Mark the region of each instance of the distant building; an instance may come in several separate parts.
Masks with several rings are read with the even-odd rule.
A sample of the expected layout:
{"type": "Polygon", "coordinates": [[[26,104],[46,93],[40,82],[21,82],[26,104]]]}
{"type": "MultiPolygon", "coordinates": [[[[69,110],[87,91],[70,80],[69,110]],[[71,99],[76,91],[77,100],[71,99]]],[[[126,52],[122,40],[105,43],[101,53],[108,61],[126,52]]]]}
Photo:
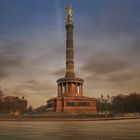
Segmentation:
{"type": "Polygon", "coordinates": [[[66,29],[66,73],[64,78],[61,78],[57,80],[58,87],[57,96],[57,97],[50,99],[47,102],[47,111],[56,112],[96,112],[96,100],[95,98],[85,97],[83,94],[83,86],[84,80],[75,76],[74,67],[74,55],[73,36],[73,27],[74,29],[73,21],[72,17],[73,11],[71,7],[70,7],[65,10],[67,10],[66,29]]]}

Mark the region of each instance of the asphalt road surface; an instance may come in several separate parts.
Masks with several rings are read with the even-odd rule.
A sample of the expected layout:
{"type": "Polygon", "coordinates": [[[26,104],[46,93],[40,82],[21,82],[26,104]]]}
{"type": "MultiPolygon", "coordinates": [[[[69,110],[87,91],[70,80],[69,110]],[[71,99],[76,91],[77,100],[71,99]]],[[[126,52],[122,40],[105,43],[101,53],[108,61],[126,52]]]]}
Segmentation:
{"type": "Polygon", "coordinates": [[[140,119],[135,119],[133,120],[120,120],[110,121],[112,120],[104,121],[49,121],[0,121],[0,140],[140,140],[140,119]]]}

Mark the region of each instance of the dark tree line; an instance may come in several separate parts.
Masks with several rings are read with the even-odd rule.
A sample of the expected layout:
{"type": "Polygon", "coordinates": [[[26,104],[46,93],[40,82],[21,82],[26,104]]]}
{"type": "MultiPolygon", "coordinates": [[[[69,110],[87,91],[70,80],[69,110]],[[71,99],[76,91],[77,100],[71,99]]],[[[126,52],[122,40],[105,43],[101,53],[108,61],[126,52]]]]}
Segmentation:
{"type": "Polygon", "coordinates": [[[4,97],[0,97],[0,113],[2,113],[15,114],[17,112],[20,114],[24,113],[26,111],[27,107],[27,100],[25,100],[23,96],[22,98],[11,96],[6,96],[4,97]]]}
{"type": "Polygon", "coordinates": [[[132,93],[128,95],[119,95],[111,97],[109,101],[105,103],[104,101],[103,103],[101,99],[98,99],[97,101],[97,105],[96,103],[97,109],[98,112],[109,111],[113,113],[137,113],[135,112],[140,113],[140,93],[132,93]]]}
{"type": "Polygon", "coordinates": [[[131,95],[125,95],[127,96],[121,95],[119,95],[113,98],[112,103],[112,109],[114,112],[118,112],[122,113],[126,112],[127,113],[131,112],[135,113],[136,112],[140,112],[140,94],[134,93],[129,94],[131,95]]]}

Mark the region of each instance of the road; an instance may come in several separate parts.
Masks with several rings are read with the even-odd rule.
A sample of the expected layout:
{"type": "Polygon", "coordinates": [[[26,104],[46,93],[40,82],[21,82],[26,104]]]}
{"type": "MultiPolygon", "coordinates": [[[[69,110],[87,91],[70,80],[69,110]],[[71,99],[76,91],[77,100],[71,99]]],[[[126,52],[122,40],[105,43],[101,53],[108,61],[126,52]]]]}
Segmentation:
{"type": "Polygon", "coordinates": [[[140,140],[140,119],[135,119],[131,120],[122,120],[94,121],[46,121],[0,121],[0,140],[140,140]]]}

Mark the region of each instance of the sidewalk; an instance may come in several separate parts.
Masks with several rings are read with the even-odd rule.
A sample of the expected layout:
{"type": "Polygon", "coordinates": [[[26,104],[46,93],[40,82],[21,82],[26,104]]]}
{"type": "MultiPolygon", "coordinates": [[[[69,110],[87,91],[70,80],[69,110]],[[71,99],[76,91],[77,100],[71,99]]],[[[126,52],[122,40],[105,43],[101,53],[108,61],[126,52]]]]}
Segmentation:
{"type": "Polygon", "coordinates": [[[17,118],[8,117],[2,118],[0,116],[0,121],[104,121],[113,120],[111,121],[115,120],[113,121],[117,120],[121,120],[134,119],[140,119],[140,116],[137,116],[133,117],[116,117],[102,118],[44,118],[46,117],[42,118],[38,117],[36,118],[32,117],[28,118],[29,117],[23,118],[25,117],[17,118]]]}

